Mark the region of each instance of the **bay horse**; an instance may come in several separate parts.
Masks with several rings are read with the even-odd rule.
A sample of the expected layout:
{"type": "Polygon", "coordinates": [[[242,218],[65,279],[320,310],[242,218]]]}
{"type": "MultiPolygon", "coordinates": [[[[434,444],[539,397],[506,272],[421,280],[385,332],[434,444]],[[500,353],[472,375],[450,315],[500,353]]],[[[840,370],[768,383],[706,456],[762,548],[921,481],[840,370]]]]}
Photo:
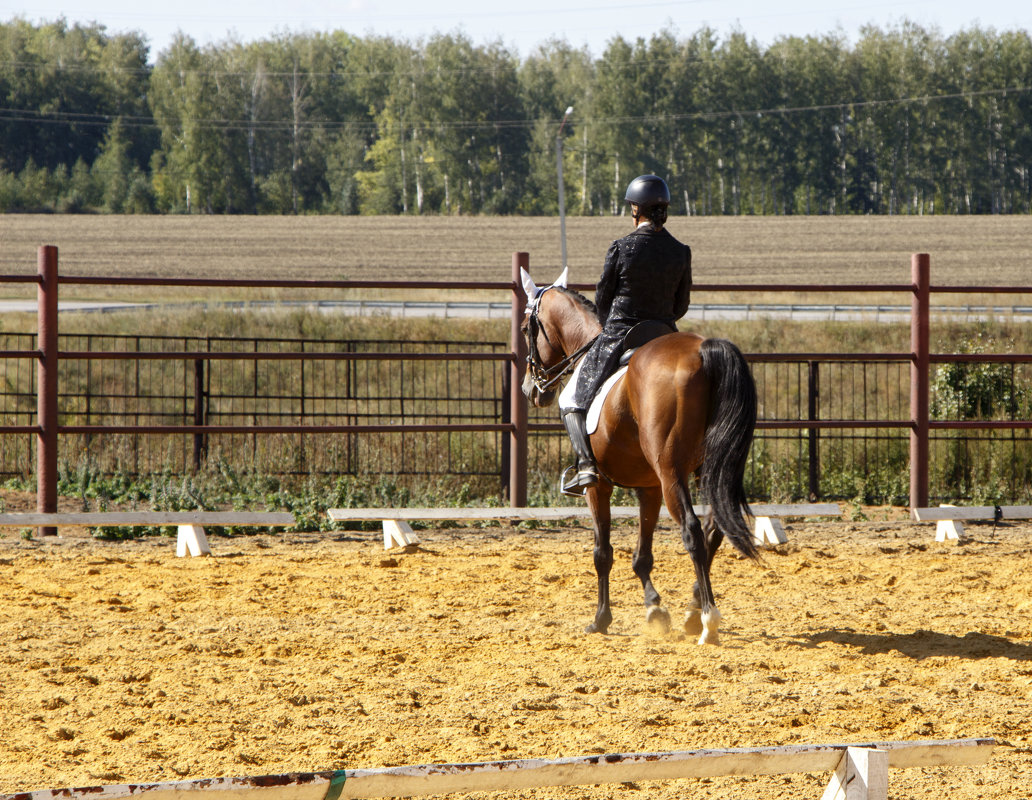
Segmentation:
{"type": "MultiPolygon", "coordinates": [[[[743,514],[750,514],[742,481],[756,421],[756,390],[748,365],[738,348],[728,340],[672,331],[638,347],[630,358],[627,372],[607,395],[591,442],[601,480],[585,492],[594,527],[594,561],[598,582],[597,610],[587,632],[607,633],[612,620],[608,579],[613,565],[610,500],[615,485],[636,489],[639,505],[639,534],[631,566],[643,585],[647,624],[668,632],[671,621],[651,580],[653,535],[663,502],[679,528],[684,547],[691,556],[696,580],[683,627],[688,635],[699,635],[699,644],[718,644],[720,618],[710,580],[711,563],[724,535],[742,555],[758,560],[757,548],[743,514]],[[694,511],[690,486],[695,473],[711,506],[704,526],[694,511]]],[[[566,286],[567,269],[551,286],[538,287],[524,269],[521,274],[529,302],[522,328],[528,347],[528,367],[521,390],[537,408],[555,402],[555,388],[602,329],[591,301],[566,286]]]]}

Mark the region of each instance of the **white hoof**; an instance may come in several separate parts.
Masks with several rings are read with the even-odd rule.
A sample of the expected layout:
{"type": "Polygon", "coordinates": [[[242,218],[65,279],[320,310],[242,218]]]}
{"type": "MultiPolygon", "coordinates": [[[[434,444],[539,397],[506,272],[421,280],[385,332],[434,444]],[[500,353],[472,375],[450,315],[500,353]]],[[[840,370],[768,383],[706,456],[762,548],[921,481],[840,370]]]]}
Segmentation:
{"type": "Polygon", "coordinates": [[[667,634],[670,630],[670,616],[666,609],[660,606],[649,606],[646,610],[646,626],[649,631],[660,634],[667,634]]]}
{"type": "Polygon", "coordinates": [[[702,630],[698,644],[706,644],[719,645],[719,626],[721,619],[721,613],[714,607],[709,613],[701,615],[702,630]]]}

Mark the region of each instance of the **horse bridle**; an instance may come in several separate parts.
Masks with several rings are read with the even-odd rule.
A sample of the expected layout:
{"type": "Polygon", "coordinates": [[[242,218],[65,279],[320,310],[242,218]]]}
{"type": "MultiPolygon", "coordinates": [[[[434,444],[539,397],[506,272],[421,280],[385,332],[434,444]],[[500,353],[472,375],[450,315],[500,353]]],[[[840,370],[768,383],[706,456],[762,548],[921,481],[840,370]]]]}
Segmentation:
{"type": "Polygon", "coordinates": [[[551,391],[553,387],[574,369],[579,358],[591,347],[597,337],[593,338],[575,352],[567,355],[553,366],[547,368],[542,364],[537,345],[539,332],[553,348],[558,349],[548,336],[547,331],[538,319],[540,302],[544,293],[550,286],[539,290],[529,305],[529,312],[527,329],[528,351],[527,359],[528,371],[535,388],[542,393],[551,391]]]}

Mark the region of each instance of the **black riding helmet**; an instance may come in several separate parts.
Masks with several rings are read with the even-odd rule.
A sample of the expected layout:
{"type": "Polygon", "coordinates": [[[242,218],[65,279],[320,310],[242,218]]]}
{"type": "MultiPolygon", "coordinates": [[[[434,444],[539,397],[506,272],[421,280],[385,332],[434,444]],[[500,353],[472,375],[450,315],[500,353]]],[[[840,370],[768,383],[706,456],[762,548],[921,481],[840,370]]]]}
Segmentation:
{"type": "Polygon", "coordinates": [[[657,206],[668,206],[670,202],[670,194],[667,185],[663,179],[655,175],[650,174],[637,177],[629,184],[625,196],[625,200],[636,205],[642,210],[657,206]]]}

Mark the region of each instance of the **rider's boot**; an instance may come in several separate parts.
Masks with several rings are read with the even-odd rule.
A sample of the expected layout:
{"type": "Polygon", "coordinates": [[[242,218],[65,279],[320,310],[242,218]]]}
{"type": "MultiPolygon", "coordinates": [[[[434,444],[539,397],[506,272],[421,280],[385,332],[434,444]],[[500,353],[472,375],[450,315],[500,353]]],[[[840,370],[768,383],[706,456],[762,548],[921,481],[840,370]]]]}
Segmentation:
{"type": "Polygon", "coordinates": [[[582,496],[587,488],[597,484],[599,479],[597,467],[591,448],[586,426],[585,412],[580,410],[571,410],[563,413],[563,420],[572,444],[577,461],[576,466],[568,468],[563,474],[560,484],[560,491],[564,494],[574,496],[582,496]],[[572,476],[567,478],[572,471],[572,476]]]}

